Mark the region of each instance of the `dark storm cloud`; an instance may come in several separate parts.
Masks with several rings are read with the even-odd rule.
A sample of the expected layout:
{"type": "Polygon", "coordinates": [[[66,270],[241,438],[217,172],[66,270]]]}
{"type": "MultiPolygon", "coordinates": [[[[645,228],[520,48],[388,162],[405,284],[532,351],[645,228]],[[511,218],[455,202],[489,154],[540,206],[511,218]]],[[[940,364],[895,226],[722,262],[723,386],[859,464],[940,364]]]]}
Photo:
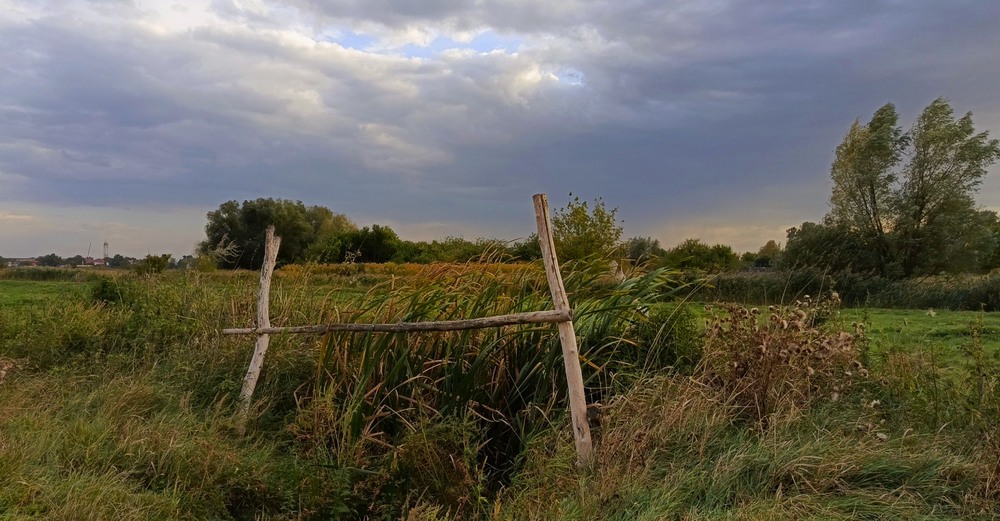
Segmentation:
{"type": "MultiPolygon", "coordinates": [[[[569,190],[588,198],[599,195],[621,208],[634,233],[654,233],[669,219],[758,212],[761,206],[789,208],[766,213],[777,228],[822,216],[827,194],[827,171],[834,147],[855,117],[867,118],[883,102],[897,102],[906,122],[937,95],[949,96],[958,112],[974,110],[978,119],[1000,120],[997,100],[1000,4],[973,2],[740,2],[558,1],[462,2],[455,0],[410,1],[256,2],[216,0],[199,8],[166,5],[154,14],[147,2],[61,10],[58,4],[0,18],[0,200],[50,204],[214,206],[229,199],[276,195],[330,206],[358,218],[400,223],[451,223],[451,233],[480,229],[511,236],[530,230],[530,192],[548,191],[558,203],[569,190]],[[485,30],[516,42],[516,52],[475,48],[485,30]],[[441,38],[456,48],[409,56],[407,51],[441,38]],[[331,43],[354,36],[373,42],[367,49],[331,43]],[[774,198],[783,190],[803,200],[774,198]]],[[[1000,205],[1000,194],[982,194],[986,204],[1000,205]]]]}

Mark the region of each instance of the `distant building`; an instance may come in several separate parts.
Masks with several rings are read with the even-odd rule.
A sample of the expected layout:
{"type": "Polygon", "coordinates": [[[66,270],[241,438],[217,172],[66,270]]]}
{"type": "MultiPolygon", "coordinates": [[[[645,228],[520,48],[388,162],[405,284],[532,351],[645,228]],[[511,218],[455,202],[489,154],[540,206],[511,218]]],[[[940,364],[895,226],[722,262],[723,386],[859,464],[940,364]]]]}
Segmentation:
{"type": "Polygon", "coordinates": [[[13,259],[7,259],[7,266],[12,268],[21,267],[36,267],[39,265],[37,259],[33,258],[15,258],[13,259]]]}

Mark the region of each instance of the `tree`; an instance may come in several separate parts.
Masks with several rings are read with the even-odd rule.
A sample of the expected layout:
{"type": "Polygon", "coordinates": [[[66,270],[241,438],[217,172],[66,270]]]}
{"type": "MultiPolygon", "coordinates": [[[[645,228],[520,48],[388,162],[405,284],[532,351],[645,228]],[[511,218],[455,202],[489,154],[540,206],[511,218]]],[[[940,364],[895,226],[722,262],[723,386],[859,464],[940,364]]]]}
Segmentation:
{"type": "Polygon", "coordinates": [[[219,260],[220,267],[254,269],[259,268],[263,261],[263,241],[267,226],[274,224],[276,234],[282,238],[278,256],[278,263],[289,263],[304,260],[309,253],[316,253],[309,248],[318,243],[322,245],[348,232],[356,230],[356,226],[345,216],[334,213],[323,207],[307,207],[300,201],[266,198],[250,201],[243,201],[242,205],[233,200],[223,203],[218,210],[207,213],[206,239],[198,245],[199,254],[209,256],[221,251],[229,252],[219,260]]]}
{"type": "Polygon", "coordinates": [[[894,277],[974,269],[982,264],[981,256],[989,256],[995,239],[989,229],[989,221],[976,206],[974,196],[989,166],[1000,157],[1000,145],[985,132],[975,133],[971,112],[956,121],[948,101],[940,97],[926,107],[908,132],[902,133],[894,105],[882,106],[865,126],[855,121],[837,150],[831,169],[833,184],[829,212],[823,224],[790,231],[787,248],[792,254],[787,263],[824,262],[823,267],[839,266],[894,277]],[[818,252],[823,240],[829,241],[826,248],[841,248],[835,253],[818,252]],[[905,165],[901,165],[903,157],[909,158],[905,165]]]}
{"type": "Polygon", "coordinates": [[[59,256],[51,252],[50,254],[39,257],[37,260],[39,266],[56,267],[61,266],[65,261],[59,256]]]}
{"type": "Polygon", "coordinates": [[[512,260],[519,261],[532,261],[542,259],[541,249],[537,233],[532,233],[525,239],[516,241],[508,247],[512,260]]]}
{"type": "Polygon", "coordinates": [[[648,237],[634,237],[629,239],[625,242],[624,249],[628,260],[635,264],[640,264],[656,258],[662,257],[666,252],[660,245],[658,240],[648,237]]]}
{"type": "Polygon", "coordinates": [[[383,263],[391,261],[396,254],[400,244],[399,236],[389,226],[376,225],[365,227],[355,231],[346,233],[342,237],[344,247],[343,256],[339,261],[375,263],[383,263]]]}
{"type": "Polygon", "coordinates": [[[754,267],[774,267],[779,263],[782,253],[782,249],[780,245],[773,240],[770,240],[760,248],[754,258],[753,263],[754,267]]]}
{"type": "Polygon", "coordinates": [[[133,263],[134,259],[127,258],[119,254],[115,254],[108,262],[108,266],[112,268],[120,268],[127,267],[133,263]]]}
{"type": "Polygon", "coordinates": [[[552,219],[552,231],[558,258],[562,261],[592,258],[607,260],[619,254],[621,249],[620,242],[623,230],[617,220],[617,208],[608,209],[601,198],[595,199],[592,210],[587,201],[580,201],[579,197],[573,197],[564,208],[555,209],[552,219]]]}
{"type": "Polygon", "coordinates": [[[988,132],[975,133],[971,111],[956,121],[951,106],[942,98],[938,98],[925,109],[910,131],[912,144],[911,159],[903,172],[903,182],[897,197],[898,218],[896,228],[900,260],[904,276],[926,273],[934,273],[952,268],[952,261],[961,256],[965,241],[954,239],[958,236],[967,236],[967,228],[983,224],[975,218],[976,209],[973,197],[986,173],[986,168],[1000,157],[1000,141],[988,139],[988,132]]]}
{"type": "Polygon", "coordinates": [[[76,255],[66,259],[64,259],[64,263],[74,267],[80,266],[85,264],[86,260],[82,255],[76,255]]]}
{"type": "Polygon", "coordinates": [[[869,272],[876,264],[876,253],[862,242],[857,234],[833,224],[804,222],[801,226],[787,230],[786,246],[781,256],[779,266],[786,269],[795,269],[805,267],[810,267],[840,271],[869,272]]]}
{"type": "Polygon", "coordinates": [[[141,275],[149,275],[161,273],[169,267],[171,259],[171,254],[153,255],[149,254],[144,259],[139,261],[132,266],[134,272],[141,275]]]}
{"type": "Polygon", "coordinates": [[[342,256],[344,247],[342,236],[358,229],[356,224],[345,215],[335,213],[325,207],[319,206],[312,206],[306,209],[306,217],[313,231],[313,239],[303,255],[306,260],[321,262],[335,262],[342,256]]]}
{"type": "Polygon", "coordinates": [[[893,104],[889,103],[877,110],[868,124],[863,126],[856,119],[836,152],[836,156],[831,168],[833,187],[830,203],[831,209],[828,218],[836,226],[851,233],[855,233],[877,253],[877,268],[884,274],[890,259],[890,249],[886,234],[886,228],[891,225],[891,205],[893,194],[892,188],[896,178],[893,168],[899,163],[909,138],[898,125],[898,115],[893,104]]]}
{"type": "Polygon", "coordinates": [[[718,244],[710,246],[697,239],[688,239],[680,244],[666,251],[663,260],[664,265],[675,268],[684,269],[696,269],[708,271],[720,271],[740,267],[740,258],[729,246],[718,244]]]}

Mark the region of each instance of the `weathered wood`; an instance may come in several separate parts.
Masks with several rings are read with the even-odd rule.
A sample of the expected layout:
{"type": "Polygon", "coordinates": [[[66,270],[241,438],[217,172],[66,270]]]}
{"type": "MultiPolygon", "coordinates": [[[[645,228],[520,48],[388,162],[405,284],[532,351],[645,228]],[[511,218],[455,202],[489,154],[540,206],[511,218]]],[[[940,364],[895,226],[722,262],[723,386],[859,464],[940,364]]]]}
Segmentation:
{"type": "MultiPolygon", "coordinates": [[[[271,280],[281,239],[274,235],[274,226],[270,225],[266,231],[264,262],[261,270],[257,312],[257,327],[263,329],[270,328],[269,313],[269,299],[271,280]]],[[[261,334],[257,338],[253,355],[247,372],[245,376],[240,396],[240,402],[238,428],[242,433],[245,427],[245,423],[253,395],[262,367],[265,355],[269,345],[269,335],[261,334]]]]}
{"type": "MultiPolygon", "coordinates": [[[[559,322],[558,327],[568,385],[571,417],[579,465],[587,465],[591,459],[592,443],[587,414],[586,399],[577,343],[572,321],[559,322]]],[[[539,240],[547,278],[556,311],[570,309],[559,266],[550,224],[548,200],[546,194],[537,194],[533,196],[539,240]]]]}
{"type": "Polygon", "coordinates": [[[330,332],[362,332],[381,333],[454,331],[537,323],[554,323],[570,321],[572,317],[571,310],[546,310],[548,311],[527,312],[474,319],[443,321],[414,322],[387,324],[339,323],[322,325],[279,327],[235,328],[223,329],[221,334],[232,335],[256,334],[260,335],[279,334],[324,334],[330,332]]]}

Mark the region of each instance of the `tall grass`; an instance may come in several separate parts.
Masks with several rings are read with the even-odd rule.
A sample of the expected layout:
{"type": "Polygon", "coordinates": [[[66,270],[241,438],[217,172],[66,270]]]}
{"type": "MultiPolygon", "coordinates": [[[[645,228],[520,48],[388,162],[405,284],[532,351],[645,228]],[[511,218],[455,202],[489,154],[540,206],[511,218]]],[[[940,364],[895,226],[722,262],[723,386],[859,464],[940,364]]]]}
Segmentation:
{"type": "MultiPolygon", "coordinates": [[[[560,347],[554,325],[514,326],[490,330],[410,335],[332,334],[325,337],[274,335],[255,403],[256,418],[247,437],[235,434],[232,406],[251,353],[251,339],[220,336],[219,328],[253,324],[257,278],[254,273],[169,273],[154,277],[117,276],[95,283],[92,294],[0,309],[0,518],[83,519],[774,519],[997,518],[1000,495],[1000,363],[984,349],[974,330],[960,366],[930,349],[886,349],[885,356],[867,358],[859,330],[844,337],[823,306],[773,309],[776,318],[763,321],[749,309],[717,307],[706,337],[696,335],[676,305],[656,302],[686,291],[670,272],[654,272],[619,283],[581,267],[565,271],[590,402],[599,402],[594,420],[595,466],[577,469],[567,414],[560,347]]],[[[542,269],[528,264],[496,270],[438,265],[403,275],[382,274],[369,291],[349,280],[356,277],[280,270],[272,294],[273,324],[290,325],[343,321],[388,322],[469,318],[549,308],[550,302],[542,269]]]]}
{"type": "Polygon", "coordinates": [[[527,449],[529,464],[517,475],[502,504],[501,519],[993,519],[1000,515],[999,453],[989,432],[996,422],[996,365],[989,361],[970,370],[971,380],[955,379],[927,394],[926,384],[943,370],[930,360],[906,364],[911,358],[892,358],[870,367],[871,375],[859,381],[854,366],[853,342],[803,320],[802,326],[780,322],[805,319],[799,309],[774,309],[775,320],[758,321],[749,310],[737,307],[723,312],[705,347],[705,362],[691,377],[652,375],[606,405],[600,429],[595,432],[597,458],[591,471],[579,475],[574,468],[567,430],[551,432],[527,449]],[[769,358],[760,348],[780,352],[813,344],[816,349],[829,342],[825,348],[843,352],[816,357],[811,353],[769,358]],[[747,421],[747,412],[766,415],[767,421],[747,421]],[[773,406],[759,407],[760,397],[769,396],[773,406]],[[950,407],[946,418],[939,415],[938,406],[950,407]],[[804,361],[816,371],[798,371],[804,361]]]}
{"type": "MultiPolygon", "coordinates": [[[[502,480],[514,470],[525,441],[560,421],[565,407],[566,388],[557,331],[553,324],[425,334],[329,334],[322,350],[317,353],[317,371],[310,396],[302,402],[307,413],[300,415],[294,429],[309,450],[325,452],[336,464],[360,467],[371,465],[373,458],[406,445],[404,440],[415,424],[431,419],[473,419],[481,440],[478,457],[491,477],[502,480]]],[[[428,268],[423,274],[378,287],[350,303],[332,313],[331,319],[386,323],[406,321],[450,320],[532,311],[551,307],[543,272],[532,266],[500,273],[443,266],[428,268]]],[[[639,319],[638,308],[659,298],[673,283],[667,272],[660,271],[619,284],[609,283],[596,271],[578,271],[567,274],[566,283],[575,312],[574,320],[591,401],[601,399],[617,374],[635,369],[621,362],[620,351],[637,348],[622,336],[630,321],[639,319]]]]}
{"type": "Polygon", "coordinates": [[[734,302],[750,305],[772,305],[789,303],[806,295],[818,296],[836,290],[846,306],[859,306],[914,309],[927,308],[956,310],[989,311],[1000,310],[1000,273],[981,276],[946,276],[917,279],[894,280],[872,275],[849,272],[830,272],[814,269],[798,269],[789,271],[734,272],[717,275],[697,291],[696,298],[709,301],[734,302]]]}

